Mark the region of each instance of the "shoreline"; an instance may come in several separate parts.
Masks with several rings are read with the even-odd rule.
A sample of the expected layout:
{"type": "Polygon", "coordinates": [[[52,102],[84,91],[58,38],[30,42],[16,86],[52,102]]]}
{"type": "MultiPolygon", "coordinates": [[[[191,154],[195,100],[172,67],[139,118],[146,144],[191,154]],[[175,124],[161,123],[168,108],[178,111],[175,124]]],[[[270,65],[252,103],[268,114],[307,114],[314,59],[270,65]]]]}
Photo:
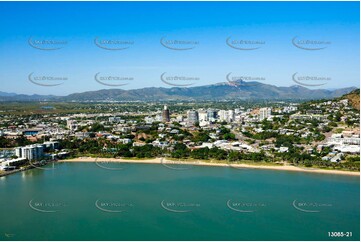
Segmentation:
{"type": "Polygon", "coordinates": [[[10,175],[24,171],[29,170],[43,166],[47,164],[47,163],[44,164],[40,166],[37,166],[31,165],[17,169],[9,171],[1,172],[0,173],[0,177],[4,177],[10,175]]]}
{"type": "Polygon", "coordinates": [[[317,168],[303,168],[295,166],[287,165],[262,165],[238,164],[218,163],[214,162],[194,161],[176,161],[163,158],[145,159],[134,159],[112,158],[100,158],[82,157],[77,158],[60,160],[58,162],[70,163],[77,162],[81,162],[88,163],[97,162],[99,163],[104,162],[108,162],[142,164],[161,164],[168,167],[170,165],[194,165],[198,166],[231,167],[237,169],[247,168],[252,169],[263,169],[272,170],[287,171],[300,172],[317,173],[339,175],[360,176],[360,172],[352,171],[333,170],[329,170],[317,168]]]}
{"type": "Polygon", "coordinates": [[[2,172],[0,173],[0,177],[4,177],[10,175],[23,171],[24,170],[17,169],[19,170],[14,170],[6,172],[2,172]]]}

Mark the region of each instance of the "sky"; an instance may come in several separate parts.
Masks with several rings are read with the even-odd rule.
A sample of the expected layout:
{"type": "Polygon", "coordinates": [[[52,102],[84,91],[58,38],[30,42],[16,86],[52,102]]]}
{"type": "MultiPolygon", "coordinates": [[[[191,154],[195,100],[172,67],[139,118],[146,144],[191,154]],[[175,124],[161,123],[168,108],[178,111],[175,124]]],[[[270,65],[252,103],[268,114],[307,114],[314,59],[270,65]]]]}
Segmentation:
{"type": "Polygon", "coordinates": [[[257,80],[263,83],[279,86],[303,85],[308,88],[338,88],[355,86],[359,88],[360,64],[359,2],[50,2],[0,2],[0,74],[1,86],[0,91],[26,94],[59,95],[66,95],[71,93],[113,88],[132,89],[150,87],[196,86],[214,84],[239,79],[247,81],[257,80]]]}

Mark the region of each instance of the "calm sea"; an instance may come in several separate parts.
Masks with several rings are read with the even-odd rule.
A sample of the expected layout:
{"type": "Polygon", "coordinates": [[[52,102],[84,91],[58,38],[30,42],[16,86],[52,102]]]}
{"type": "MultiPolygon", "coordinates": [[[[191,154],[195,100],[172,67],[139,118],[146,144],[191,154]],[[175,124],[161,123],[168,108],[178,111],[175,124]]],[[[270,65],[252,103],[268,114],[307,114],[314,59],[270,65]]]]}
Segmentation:
{"type": "Polygon", "coordinates": [[[0,240],[7,240],[289,240],[360,240],[360,206],[359,202],[360,190],[359,177],[265,170],[239,169],[229,167],[167,166],[152,164],[65,163],[60,163],[0,178],[0,240]],[[330,237],[328,232],[344,232],[344,237],[330,237]]]}

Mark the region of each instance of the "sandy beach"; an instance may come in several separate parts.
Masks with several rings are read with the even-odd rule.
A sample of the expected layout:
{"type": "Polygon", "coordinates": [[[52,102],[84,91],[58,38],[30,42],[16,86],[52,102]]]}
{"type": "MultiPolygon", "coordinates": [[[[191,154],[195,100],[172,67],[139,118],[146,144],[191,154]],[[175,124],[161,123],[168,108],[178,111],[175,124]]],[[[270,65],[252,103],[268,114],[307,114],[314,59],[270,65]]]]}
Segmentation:
{"type": "Polygon", "coordinates": [[[101,163],[112,162],[127,163],[158,164],[162,164],[167,167],[172,167],[168,165],[180,164],[185,165],[211,166],[231,167],[237,169],[247,168],[250,169],[264,169],[286,171],[299,172],[320,173],[325,174],[344,175],[359,176],[361,172],[348,171],[334,170],[330,170],[314,168],[304,168],[288,165],[261,165],[237,164],[221,163],[217,162],[191,161],[180,161],[170,160],[165,158],[143,159],[133,159],[111,158],[102,158],[82,157],[77,158],[62,160],[58,162],[96,162],[101,163]]]}

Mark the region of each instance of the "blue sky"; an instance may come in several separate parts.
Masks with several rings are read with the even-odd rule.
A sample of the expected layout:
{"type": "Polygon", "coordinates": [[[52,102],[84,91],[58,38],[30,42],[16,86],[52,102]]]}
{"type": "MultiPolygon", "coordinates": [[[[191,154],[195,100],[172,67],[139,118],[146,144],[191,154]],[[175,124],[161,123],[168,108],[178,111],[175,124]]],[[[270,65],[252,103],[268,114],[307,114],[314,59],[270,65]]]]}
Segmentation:
{"type": "MultiPolygon", "coordinates": [[[[170,76],[196,77],[195,85],[207,85],[226,81],[226,75],[232,71],[232,76],[263,78],[262,82],[280,86],[289,86],[297,84],[292,80],[292,75],[326,77],[331,79],[324,85],[317,88],[336,88],[354,86],[359,87],[359,52],[359,20],[359,2],[105,2],[0,2],[0,66],[1,91],[29,94],[47,94],[64,95],[76,92],[114,88],[132,89],[146,87],[172,87],[161,81],[161,73],[170,76]],[[120,40],[133,42],[128,49],[115,51],[99,48],[93,43],[96,36],[101,40],[120,40]],[[96,72],[103,76],[127,77],[133,78],[126,85],[119,87],[104,86],[94,79],[96,72]],[[29,45],[29,37],[33,40],[53,40],[66,42],[61,49],[48,51],[36,49],[29,45]],[[61,86],[46,86],[36,85],[28,80],[31,72],[35,76],[66,77],[61,86]],[[166,48],[159,43],[162,36],[166,40],[179,40],[196,42],[191,50],[177,51],[166,48]],[[226,43],[228,37],[232,40],[262,41],[257,50],[240,50],[229,47],[226,43]],[[294,37],[298,40],[324,41],[328,43],[310,47],[327,47],[321,50],[306,50],[296,47],[291,43],[294,37]]],[[[123,82],[108,82],[119,84],[123,82]]]]}

